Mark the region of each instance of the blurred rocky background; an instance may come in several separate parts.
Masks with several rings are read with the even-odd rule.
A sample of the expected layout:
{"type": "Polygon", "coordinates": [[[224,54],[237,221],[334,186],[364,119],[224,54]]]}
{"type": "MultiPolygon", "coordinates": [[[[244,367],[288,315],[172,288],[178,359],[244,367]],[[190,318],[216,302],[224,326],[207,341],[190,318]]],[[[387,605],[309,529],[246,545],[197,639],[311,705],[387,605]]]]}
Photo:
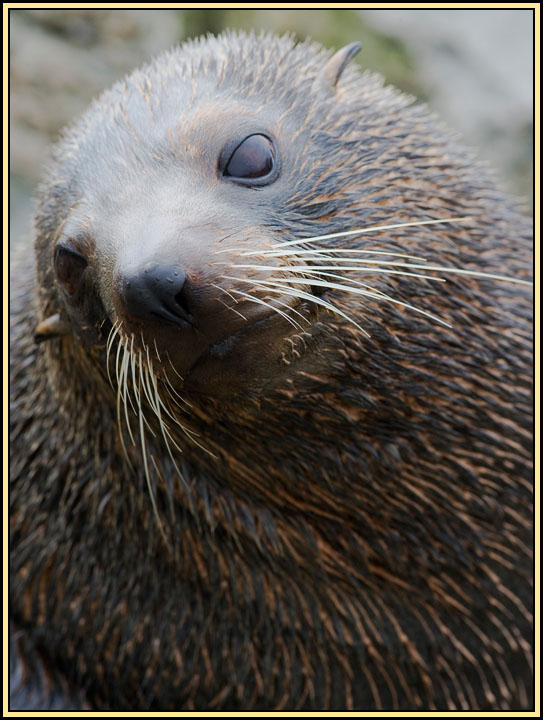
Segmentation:
{"type": "Polygon", "coordinates": [[[510,192],[525,199],[527,213],[532,210],[533,162],[533,15],[531,10],[322,10],[254,10],[214,9],[178,10],[90,9],[11,9],[10,14],[10,208],[12,239],[31,232],[33,196],[49,147],[64,126],[84,110],[91,98],[153,55],[186,38],[208,32],[216,33],[227,27],[294,33],[301,40],[309,36],[334,49],[354,40],[363,41],[363,51],[355,60],[363,67],[380,72],[391,83],[427,102],[449,126],[463,134],[466,144],[479,148],[479,156],[495,168],[502,184],[510,192]]]}

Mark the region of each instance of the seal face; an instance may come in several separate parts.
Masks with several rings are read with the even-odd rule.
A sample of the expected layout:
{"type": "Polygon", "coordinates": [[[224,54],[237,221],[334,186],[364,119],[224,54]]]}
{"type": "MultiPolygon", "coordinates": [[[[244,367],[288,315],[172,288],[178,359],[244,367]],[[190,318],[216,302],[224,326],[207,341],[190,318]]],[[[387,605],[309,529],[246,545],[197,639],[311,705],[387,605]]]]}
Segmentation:
{"type": "Polygon", "coordinates": [[[332,55],[316,45],[278,37],[231,33],[187,43],[131,75],[98,99],[57,145],[42,185],[36,223],[36,288],[16,282],[12,304],[11,573],[14,706],[142,710],[411,710],[530,709],[532,701],[531,370],[530,223],[425,111],[375,76],[348,65],[357,43],[332,55]]]}

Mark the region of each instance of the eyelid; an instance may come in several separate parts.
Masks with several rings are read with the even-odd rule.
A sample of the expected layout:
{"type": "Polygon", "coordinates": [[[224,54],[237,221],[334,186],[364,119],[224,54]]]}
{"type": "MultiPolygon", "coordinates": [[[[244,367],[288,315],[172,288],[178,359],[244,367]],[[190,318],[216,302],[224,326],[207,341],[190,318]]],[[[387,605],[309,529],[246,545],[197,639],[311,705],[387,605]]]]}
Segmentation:
{"type": "Polygon", "coordinates": [[[219,175],[226,181],[250,187],[257,187],[270,184],[275,181],[279,173],[279,159],[275,143],[269,135],[263,132],[255,132],[248,135],[239,141],[229,143],[224,147],[219,160],[219,175]],[[243,164],[244,160],[250,163],[251,157],[251,152],[256,155],[256,161],[261,163],[260,168],[256,165],[255,174],[246,173],[243,164]],[[250,142],[254,137],[265,141],[265,145],[250,147],[250,142]],[[233,168],[229,169],[233,161],[235,166],[237,159],[241,165],[241,169],[233,168]],[[264,169],[265,165],[269,165],[267,172],[258,175],[259,169],[264,169]],[[235,157],[239,150],[242,154],[240,158],[235,157]],[[242,156],[243,152],[247,153],[247,159],[242,156]],[[258,157],[259,151],[263,156],[258,157]],[[248,142],[249,146],[243,147],[248,142]]]}

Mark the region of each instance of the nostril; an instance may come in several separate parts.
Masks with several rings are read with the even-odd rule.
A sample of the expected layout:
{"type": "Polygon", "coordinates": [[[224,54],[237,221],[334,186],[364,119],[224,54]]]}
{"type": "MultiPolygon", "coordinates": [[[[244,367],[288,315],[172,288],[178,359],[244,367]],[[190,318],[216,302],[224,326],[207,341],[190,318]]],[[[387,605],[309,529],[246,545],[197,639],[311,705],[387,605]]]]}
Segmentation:
{"type": "Polygon", "coordinates": [[[191,316],[191,306],[189,301],[188,290],[185,284],[182,290],[175,295],[175,303],[185,312],[187,316],[191,316]]]}

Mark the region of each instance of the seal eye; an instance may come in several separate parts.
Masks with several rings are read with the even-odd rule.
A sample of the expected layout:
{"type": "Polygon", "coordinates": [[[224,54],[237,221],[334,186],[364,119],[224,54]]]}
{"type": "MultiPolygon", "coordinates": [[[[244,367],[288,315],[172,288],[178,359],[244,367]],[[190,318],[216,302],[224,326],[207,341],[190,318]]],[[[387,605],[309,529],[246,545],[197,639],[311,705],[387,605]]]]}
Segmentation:
{"type": "Polygon", "coordinates": [[[65,247],[57,246],[55,253],[55,259],[54,261],[57,277],[59,281],[68,295],[72,296],[76,293],[88,264],[86,260],[78,253],[65,247]]]}
{"type": "Polygon", "coordinates": [[[274,151],[272,143],[266,136],[259,134],[254,134],[244,139],[232,153],[223,172],[224,176],[233,178],[244,179],[252,179],[263,178],[269,175],[274,168],[274,151]]]}

